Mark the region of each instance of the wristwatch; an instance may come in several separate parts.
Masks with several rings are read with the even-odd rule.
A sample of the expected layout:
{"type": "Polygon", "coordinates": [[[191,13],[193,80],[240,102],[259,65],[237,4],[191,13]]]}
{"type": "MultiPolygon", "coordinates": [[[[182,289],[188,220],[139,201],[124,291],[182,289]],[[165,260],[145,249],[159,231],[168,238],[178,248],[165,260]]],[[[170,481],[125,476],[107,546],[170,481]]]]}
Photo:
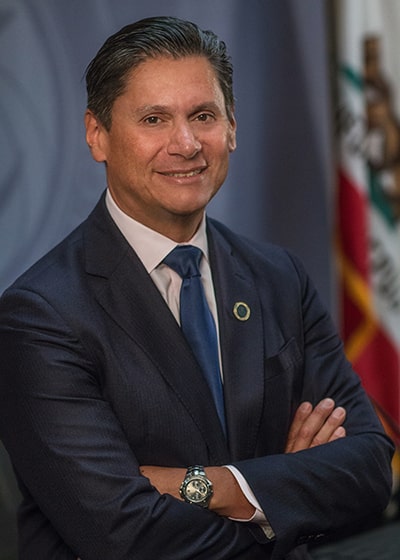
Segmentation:
{"type": "Polygon", "coordinates": [[[186,502],[207,508],[213,494],[213,486],[211,481],[207,477],[204,471],[204,467],[196,465],[188,468],[184,479],[180,487],[180,495],[186,502]]]}

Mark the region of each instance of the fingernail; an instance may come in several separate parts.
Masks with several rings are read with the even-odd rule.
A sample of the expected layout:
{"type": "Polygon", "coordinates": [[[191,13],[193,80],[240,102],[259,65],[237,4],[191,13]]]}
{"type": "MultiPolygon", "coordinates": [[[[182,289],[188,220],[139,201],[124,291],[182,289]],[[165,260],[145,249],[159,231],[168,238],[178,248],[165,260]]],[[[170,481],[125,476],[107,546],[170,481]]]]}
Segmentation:
{"type": "Polygon", "coordinates": [[[321,406],[325,409],[333,408],[331,407],[334,406],[334,402],[333,399],[329,398],[327,398],[322,401],[321,406]]]}
{"type": "Polygon", "coordinates": [[[300,408],[301,412],[303,412],[305,413],[310,411],[312,407],[311,403],[306,401],[302,403],[301,402],[300,408]]]}
{"type": "Polygon", "coordinates": [[[338,407],[333,411],[332,416],[336,419],[341,419],[345,414],[345,409],[342,407],[338,407]]]}
{"type": "Polygon", "coordinates": [[[346,436],[346,432],[344,428],[342,427],[340,427],[336,429],[334,433],[337,438],[341,438],[346,436]]]}

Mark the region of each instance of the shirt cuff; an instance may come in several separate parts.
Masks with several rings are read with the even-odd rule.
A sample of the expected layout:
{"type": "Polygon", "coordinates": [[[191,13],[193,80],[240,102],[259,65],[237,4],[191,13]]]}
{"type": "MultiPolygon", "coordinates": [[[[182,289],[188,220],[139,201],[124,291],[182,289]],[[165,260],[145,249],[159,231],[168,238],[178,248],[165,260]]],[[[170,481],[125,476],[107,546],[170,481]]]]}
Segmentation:
{"type": "Polygon", "coordinates": [[[266,517],[258,501],[246,480],[240,471],[235,467],[231,465],[225,465],[225,468],[229,469],[237,481],[243,493],[247,499],[255,509],[255,512],[250,519],[239,519],[230,517],[229,519],[239,522],[252,522],[259,525],[269,540],[274,539],[275,534],[266,517]]]}

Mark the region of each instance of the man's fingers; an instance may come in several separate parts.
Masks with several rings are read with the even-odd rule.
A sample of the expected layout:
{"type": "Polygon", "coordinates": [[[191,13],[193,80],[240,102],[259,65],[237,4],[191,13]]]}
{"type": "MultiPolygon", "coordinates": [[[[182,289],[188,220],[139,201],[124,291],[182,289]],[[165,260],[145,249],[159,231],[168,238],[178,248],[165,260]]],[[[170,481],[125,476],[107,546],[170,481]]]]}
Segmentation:
{"type": "MultiPolygon", "coordinates": [[[[345,420],[346,414],[346,410],[342,407],[336,407],[326,419],[320,429],[315,435],[310,445],[312,447],[323,444],[338,438],[338,436],[333,437],[336,432],[342,425],[345,420]]],[[[343,437],[342,431],[339,430],[340,437],[343,437]]]]}
{"type": "Polygon", "coordinates": [[[306,402],[302,403],[297,410],[290,429],[285,452],[294,452],[306,449],[345,437],[346,433],[342,425],[346,416],[346,410],[342,407],[335,407],[335,402],[330,398],[326,398],[319,402],[314,409],[310,403],[306,402]]]}
{"type": "MultiPolygon", "coordinates": [[[[319,433],[327,419],[333,412],[335,404],[333,399],[327,398],[319,402],[312,411],[312,412],[304,422],[301,427],[297,435],[294,450],[295,451],[306,449],[312,446],[322,443],[319,437],[319,433]]],[[[320,438],[324,437],[324,433],[322,433],[320,438]]],[[[336,424],[335,428],[339,426],[336,424]]]]}
{"type": "Polygon", "coordinates": [[[312,412],[313,408],[310,402],[304,401],[306,402],[301,403],[296,412],[290,428],[287,440],[285,451],[286,453],[293,452],[296,445],[296,440],[301,429],[304,423],[312,412]]]}
{"type": "Polygon", "coordinates": [[[346,437],[346,429],[342,426],[341,426],[335,430],[329,440],[329,442],[334,441],[341,438],[346,437]]]}

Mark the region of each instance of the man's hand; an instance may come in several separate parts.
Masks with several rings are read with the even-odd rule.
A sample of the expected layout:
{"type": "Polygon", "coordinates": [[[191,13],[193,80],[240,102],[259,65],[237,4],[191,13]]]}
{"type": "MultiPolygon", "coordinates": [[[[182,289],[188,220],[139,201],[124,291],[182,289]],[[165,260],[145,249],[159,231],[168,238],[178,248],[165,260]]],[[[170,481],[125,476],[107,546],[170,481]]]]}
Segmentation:
{"type": "Polygon", "coordinates": [[[335,402],[329,398],[321,400],[313,409],[311,402],[303,402],[297,410],[290,428],[285,450],[286,454],[303,450],[319,445],[327,443],[346,436],[346,431],[343,425],[347,413],[343,407],[335,407],[335,402]]]}
{"type": "Polygon", "coordinates": [[[152,485],[162,494],[169,494],[176,498],[181,499],[179,490],[186,473],[186,468],[177,468],[157,466],[150,466],[146,465],[144,466],[140,466],[140,471],[142,475],[149,479],[152,485]]]}

